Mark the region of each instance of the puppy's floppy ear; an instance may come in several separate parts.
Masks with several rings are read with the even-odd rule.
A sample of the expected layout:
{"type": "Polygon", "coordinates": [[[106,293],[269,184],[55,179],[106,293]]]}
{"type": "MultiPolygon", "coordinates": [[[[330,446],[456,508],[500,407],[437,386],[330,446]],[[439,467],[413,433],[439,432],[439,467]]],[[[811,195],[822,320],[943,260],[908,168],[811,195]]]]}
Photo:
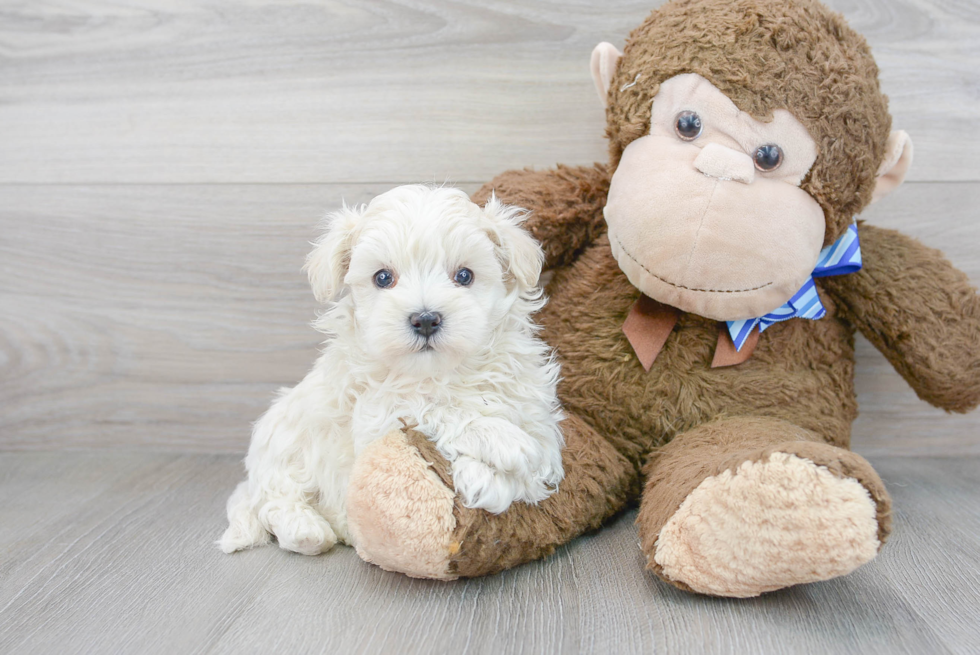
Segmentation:
{"type": "Polygon", "coordinates": [[[344,288],[344,278],[349,267],[351,250],[353,246],[354,230],[363,213],[364,208],[357,209],[349,207],[345,204],[342,209],[328,215],[325,220],[326,231],[314,244],[314,248],[307,258],[303,269],[307,271],[315,298],[321,302],[335,301],[341,296],[344,288]]]}
{"type": "Polygon", "coordinates": [[[489,222],[488,234],[495,245],[495,250],[505,272],[505,276],[515,281],[521,294],[526,293],[537,285],[544,261],[544,254],[539,244],[521,225],[528,213],[522,208],[503,205],[493,193],[484,207],[483,211],[489,222]]]}

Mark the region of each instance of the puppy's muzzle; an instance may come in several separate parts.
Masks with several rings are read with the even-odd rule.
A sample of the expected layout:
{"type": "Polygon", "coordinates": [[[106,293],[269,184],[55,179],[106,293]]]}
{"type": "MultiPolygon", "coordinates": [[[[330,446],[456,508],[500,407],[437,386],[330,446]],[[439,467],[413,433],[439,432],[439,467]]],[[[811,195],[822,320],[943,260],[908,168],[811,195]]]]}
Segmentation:
{"type": "Polygon", "coordinates": [[[428,338],[439,330],[442,320],[441,314],[437,312],[424,311],[420,313],[414,313],[409,317],[409,321],[415,333],[426,338],[428,338]]]}

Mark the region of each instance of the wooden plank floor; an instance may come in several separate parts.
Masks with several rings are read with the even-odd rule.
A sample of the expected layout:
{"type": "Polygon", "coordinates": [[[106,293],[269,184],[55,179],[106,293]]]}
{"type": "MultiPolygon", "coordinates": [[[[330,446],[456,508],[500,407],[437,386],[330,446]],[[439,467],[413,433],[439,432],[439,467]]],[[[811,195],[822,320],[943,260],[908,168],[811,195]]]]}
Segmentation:
{"type": "Polygon", "coordinates": [[[239,459],[233,456],[109,452],[0,453],[0,497],[4,498],[0,553],[0,653],[120,653],[556,653],[975,653],[980,640],[980,472],[977,459],[872,458],[893,494],[897,511],[894,535],[876,560],[845,578],[785,590],[750,600],[713,599],[680,592],[643,572],[633,511],[619,517],[599,533],[579,538],[550,558],[490,578],[448,583],[414,580],[367,565],[345,546],[315,558],[286,553],[273,546],[228,556],[212,545],[223,528],[224,501],[242,473],[239,459]]]}

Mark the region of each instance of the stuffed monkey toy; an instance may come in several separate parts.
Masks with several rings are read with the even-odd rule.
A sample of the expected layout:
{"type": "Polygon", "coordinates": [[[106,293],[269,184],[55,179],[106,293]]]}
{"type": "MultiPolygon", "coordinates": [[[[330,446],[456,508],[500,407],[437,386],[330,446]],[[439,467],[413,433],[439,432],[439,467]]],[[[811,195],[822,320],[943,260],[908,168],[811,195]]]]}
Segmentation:
{"type": "Polygon", "coordinates": [[[622,53],[606,42],[592,52],[592,73],[606,109],[610,164],[503,173],[475,195],[478,202],[495,195],[532,211],[527,225],[546,251],[550,302],[539,316],[544,339],[555,348],[562,366],[566,477],[555,494],[537,505],[516,503],[499,516],[464,507],[455,496],[448,465],[425,437],[407,428],[370,445],[356,465],[349,487],[349,520],[361,558],[412,576],[446,579],[490,574],[545,555],[639,499],[638,529],[648,569],[671,585],[705,594],[740,597],[846,574],[875,557],[891,531],[890,498],[871,464],[847,448],[857,409],[853,384],[855,331],[868,337],[924,401],[950,411],[966,412],[980,403],[980,301],[969,280],[938,252],[894,231],[855,221],[862,209],[900,185],[912,159],[909,135],[894,131],[868,44],[837,15],[813,0],[675,0],[656,10],[631,35],[622,53]]]}

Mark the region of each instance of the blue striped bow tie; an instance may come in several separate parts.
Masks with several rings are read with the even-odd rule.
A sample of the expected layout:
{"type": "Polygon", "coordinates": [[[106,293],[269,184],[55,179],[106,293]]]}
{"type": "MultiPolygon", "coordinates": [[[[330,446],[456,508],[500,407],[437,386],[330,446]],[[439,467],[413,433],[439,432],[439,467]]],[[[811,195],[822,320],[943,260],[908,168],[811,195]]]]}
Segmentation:
{"type": "Polygon", "coordinates": [[[764,316],[736,321],[727,321],[727,326],[736,350],[740,350],[754,329],[758,325],[760,333],[775,323],[798,317],[814,320],[824,317],[826,313],[817,293],[813,278],[854,273],[862,268],[861,252],[856,224],[852,224],[844,234],[832,244],[821,250],[817,264],[810,277],[798,292],[782,306],[764,316]]]}

